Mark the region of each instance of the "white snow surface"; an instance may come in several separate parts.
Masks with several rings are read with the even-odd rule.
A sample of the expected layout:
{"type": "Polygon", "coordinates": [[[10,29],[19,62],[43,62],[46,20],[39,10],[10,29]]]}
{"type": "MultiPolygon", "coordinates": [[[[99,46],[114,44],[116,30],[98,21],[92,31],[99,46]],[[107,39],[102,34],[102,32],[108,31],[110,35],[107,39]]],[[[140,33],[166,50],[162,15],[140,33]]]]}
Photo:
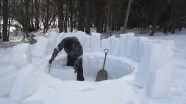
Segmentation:
{"type": "Polygon", "coordinates": [[[28,50],[28,44],[19,44],[15,46],[7,48],[0,48],[0,78],[0,104],[186,104],[186,85],[185,81],[186,77],[186,43],[185,45],[186,37],[186,31],[182,31],[171,35],[165,36],[162,34],[153,37],[145,36],[142,37],[132,33],[122,34],[119,39],[114,36],[107,39],[100,40],[100,34],[96,33],[92,36],[85,36],[86,34],[82,32],[70,33],[70,36],[76,36],[82,44],[84,49],[83,62],[85,81],[75,81],[76,74],[72,72],[74,68],[65,66],[66,64],[67,56],[64,51],[60,52],[51,66],[51,72],[49,75],[49,69],[48,60],[50,59],[52,50],[63,38],[68,36],[68,33],[62,33],[58,34],[54,32],[48,33],[49,37],[44,37],[38,38],[38,43],[30,46],[28,50]],[[95,78],[98,71],[103,68],[104,52],[105,47],[111,50],[107,56],[106,64],[105,68],[108,73],[108,80],[99,82],[95,82],[95,78]],[[12,58],[17,58],[12,62],[12,58]],[[27,51],[31,50],[32,54],[27,51]]]}

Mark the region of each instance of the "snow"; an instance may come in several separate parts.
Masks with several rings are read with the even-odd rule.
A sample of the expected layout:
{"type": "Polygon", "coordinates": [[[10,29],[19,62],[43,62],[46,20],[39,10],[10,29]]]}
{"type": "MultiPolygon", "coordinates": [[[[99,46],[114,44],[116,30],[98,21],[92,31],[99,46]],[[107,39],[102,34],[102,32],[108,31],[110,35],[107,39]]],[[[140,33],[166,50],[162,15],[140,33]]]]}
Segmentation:
{"type": "Polygon", "coordinates": [[[13,88],[11,90],[9,95],[9,99],[12,101],[16,101],[18,102],[24,98],[30,95],[31,95],[36,92],[38,83],[37,84],[36,77],[34,75],[35,70],[34,69],[35,67],[31,64],[28,65],[22,68],[15,80],[14,85],[13,83],[13,88]]]}
{"type": "Polygon", "coordinates": [[[76,80],[76,73],[75,75],[73,67],[68,66],[54,65],[56,66],[51,66],[50,73],[51,75],[62,80],[76,80]]]}
{"type": "Polygon", "coordinates": [[[49,39],[45,37],[41,36],[37,41],[36,45],[33,50],[32,55],[38,57],[42,57],[46,55],[47,54],[47,50],[49,47],[49,43],[50,45],[49,40],[49,39]]]}
{"type": "Polygon", "coordinates": [[[20,44],[13,47],[5,48],[6,49],[0,48],[0,54],[1,58],[0,60],[1,68],[0,77],[1,75],[0,84],[0,104],[186,104],[186,85],[185,81],[186,77],[186,54],[185,56],[186,48],[185,42],[186,36],[186,32],[182,31],[173,35],[164,36],[160,35],[151,37],[147,36],[142,37],[132,33],[125,34],[121,34],[119,38],[113,36],[106,39],[100,40],[100,34],[94,33],[90,36],[86,36],[84,32],[66,33],[61,33],[59,34],[54,32],[48,33],[48,37],[38,37],[38,40],[36,44],[30,46],[25,44],[20,44]],[[49,69],[48,62],[51,56],[52,47],[54,48],[61,40],[68,36],[76,36],[80,41],[85,49],[83,57],[83,62],[85,81],[76,81],[76,76],[72,67],[65,66],[67,58],[64,51],[59,53],[51,67],[51,74],[48,73],[49,69]],[[104,49],[106,48],[110,49],[109,53],[107,57],[105,69],[108,71],[108,80],[99,82],[95,82],[95,77],[98,70],[102,69],[104,57],[104,49]],[[11,63],[12,57],[18,62],[11,63]],[[24,60],[27,63],[20,63],[24,60]]]}
{"type": "Polygon", "coordinates": [[[91,47],[92,51],[91,49],[92,52],[96,52],[100,50],[101,46],[100,44],[101,42],[100,37],[101,39],[101,34],[97,33],[92,33],[91,38],[91,47]]]}

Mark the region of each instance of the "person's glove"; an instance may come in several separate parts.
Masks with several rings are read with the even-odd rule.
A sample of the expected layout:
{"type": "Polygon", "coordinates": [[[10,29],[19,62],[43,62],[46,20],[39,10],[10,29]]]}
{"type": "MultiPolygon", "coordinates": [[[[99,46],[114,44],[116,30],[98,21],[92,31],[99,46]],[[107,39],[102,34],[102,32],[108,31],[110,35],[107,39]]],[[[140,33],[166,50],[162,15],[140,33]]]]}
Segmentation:
{"type": "Polygon", "coordinates": [[[82,63],[82,57],[78,58],[77,58],[74,64],[75,74],[77,72],[79,65],[83,64],[82,63]]]}
{"type": "Polygon", "coordinates": [[[56,56],[57,56],[58,52],[56,48],[55,48],[52,55],[51,59],[49,60],[49,64],[52,64],[53,61],[56,56]]]}
{"type": "Polygon", "coordinates": [[[49,61],[49,64],[53,64],[52,63],[54,59],[51,58],[49,61]]]}

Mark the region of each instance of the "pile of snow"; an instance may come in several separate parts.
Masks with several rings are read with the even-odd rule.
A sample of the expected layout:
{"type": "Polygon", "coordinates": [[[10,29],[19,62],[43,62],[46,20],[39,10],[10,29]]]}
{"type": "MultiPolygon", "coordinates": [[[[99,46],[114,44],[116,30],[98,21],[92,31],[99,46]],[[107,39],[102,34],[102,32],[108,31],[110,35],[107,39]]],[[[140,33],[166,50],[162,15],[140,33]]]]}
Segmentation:
{"type": "MultiPolygon", "coordinates": [[[[4,66],[0,67],[2,70],[0,73],[1,78],[0,81],[0,96],[6,97],[8,94],[8,99],[11,103],[32,104],[50,104],[54,103],[59,104],[64,103],[73,104],[74,102],[83,103],[87,103],[90,101],[95,101],[92,103],[108,103],[112,104],[119,103],[130,104],[137,103],[142,104],[147,102],[143,100],[146,96],[161,98],[166,97],[170,94],[170,89],[173,69],[175,68],[175,60],[173,59],[175,47],[174,42],[162,40],[154,40],[144,37],[135,37],[133,33],[121,34],[118,39],[114,36],[101,40],[101,34],[97,33],[93,33],[91,36],[87,35],[83,32],[67,33],[61,33],[49,32],[47,37],[39,37],[37,43],[33,45],[24,44],[20,44],[5,50],[1,49],[0,52],[4,54],[11,50],[11,56],[3,55],[2,56],[0,63],[5,63],[1,60],[4,58],[6,62],[10,61],[11,62],[9,66],[4,66]],[[65,66],[67,61],[67,54],[63,51],[58,54],[53,63],[50,70],[50,75],[49,72],[48,61],[50,58],[54,48],[66,37],[73,37],[71,36],[77,37],[80,41],[84,50],[83,63],[85,82],[76,81],[76,75],[73,68],[65,66]],[[98,71],[103,68],[104,55],[104,49],[110,49],[109,53],[107,57],[105,68],[108,73],[108,81],[94,82],[98,71]],[[79,102],[77,101],[82,97],[90,100],[83,100],[79,102]],[[72,101],[73,93],[77,97],[72,101]],[[107,101],[106,98],[114,100],[114,102],[107,101]],[[98,92],[103,94],[97,96],[98,92]],[[128,100],[125,99],[121,101],[122,98],[127,98],[128,100]],[[88,97],[92,95],[92,99],[88,97]],[[12,61],[11,57],[15,58],[12,61]],[[96,101],[95,99],[100,99],[96,101]]],[[[6,102],[3,97],[0,101],[6,102]]]]}

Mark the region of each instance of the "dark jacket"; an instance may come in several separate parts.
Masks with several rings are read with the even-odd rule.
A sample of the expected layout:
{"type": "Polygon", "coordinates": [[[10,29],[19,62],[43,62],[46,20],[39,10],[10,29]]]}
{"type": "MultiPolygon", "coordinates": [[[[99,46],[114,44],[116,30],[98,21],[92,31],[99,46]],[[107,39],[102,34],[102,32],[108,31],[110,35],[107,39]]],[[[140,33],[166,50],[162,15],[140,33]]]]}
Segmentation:
{"type": "Polygon", "coordinates": [[[64,48],[65,51],[68,55],[69,56],[76,58],[77,58],[82,55],[83,55],[83,49],[81,44],[77,38],[75,37],[68,37],[64,39],[63,39],[59,45],[58,43],[58,52],[59,52],[64,48]]]}

